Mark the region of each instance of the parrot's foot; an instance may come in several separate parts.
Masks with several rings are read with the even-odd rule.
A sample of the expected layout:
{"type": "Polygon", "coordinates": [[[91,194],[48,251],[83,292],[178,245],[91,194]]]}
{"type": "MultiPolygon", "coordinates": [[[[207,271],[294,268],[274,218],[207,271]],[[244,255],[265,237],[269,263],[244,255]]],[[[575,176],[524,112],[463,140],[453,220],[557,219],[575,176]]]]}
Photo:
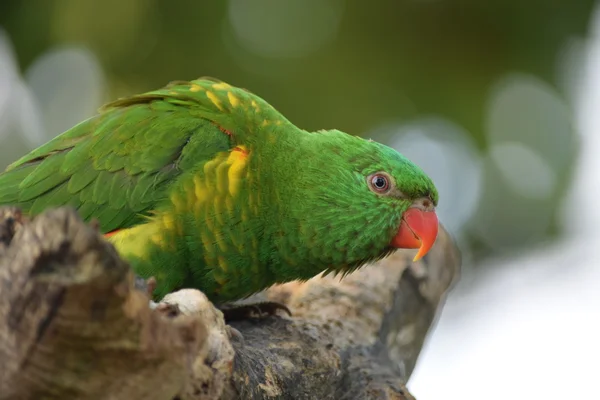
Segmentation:
{"type": "Polygon", "coordinates": [[[226,323],[233,321],[236,321],[248,319],[260,319],[277,315],[277,311],[285,311],[291,318],[292,314],[288,307],[280,303],[268,301],[264,302],[238,305],[234,304],[220,305],[219,309],[223,312],[226,323]]]}

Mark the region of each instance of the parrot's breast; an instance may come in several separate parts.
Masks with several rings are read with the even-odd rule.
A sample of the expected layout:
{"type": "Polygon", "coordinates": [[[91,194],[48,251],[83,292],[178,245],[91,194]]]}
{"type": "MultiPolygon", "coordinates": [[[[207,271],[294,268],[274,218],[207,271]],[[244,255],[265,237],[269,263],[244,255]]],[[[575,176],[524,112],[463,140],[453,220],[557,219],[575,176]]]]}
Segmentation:
{"type": "MultiPolygon", "coordinates": [[[[175,264],[182,265],[186,272],[181,272],[178,284],[169,283],[169,291],[174,287],[194,287],[204,291],[211,300],[225,300],[237,298],[256,292],[264,287],[266,278],[265,265],[260,258],[260,233],[263,219],[259,215],[260,193],[250,189],[255,182],[250,167],[252,160],[251,152],[244,146],[238,146],[227,152],[222,152],[192,173],[181,177],[181,181],[173,185],[165,206],[156,211],[146,224],[116,232],[109,239],[123,256],[134,258],[136,272],[145,277],[153,276],[167,269],[171,270],[168,279],[177,276],[175,264]],[[165,268],[161,263],[170,263],[171,267],[165,268]]],[[[161,280],[157,276],[157,291],[161,290],[161,280]]]]}

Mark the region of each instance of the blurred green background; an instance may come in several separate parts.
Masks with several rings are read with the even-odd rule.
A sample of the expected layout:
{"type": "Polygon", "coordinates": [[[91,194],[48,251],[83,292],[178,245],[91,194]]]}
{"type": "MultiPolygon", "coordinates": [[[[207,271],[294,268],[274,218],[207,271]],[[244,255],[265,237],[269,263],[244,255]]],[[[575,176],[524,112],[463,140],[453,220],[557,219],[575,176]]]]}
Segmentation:
{"type": "Polygon", "coordinates": [[[600,191],[598,176],[600,145],[598,107],[600,96],[600,21],[591,0],[474,1],[456,0],[248,0],[209,1],[109,0],[4,0],[0,2],[0,168],[96,112],[105,101],[160,87],[171,81],[209,75],[246,88],[266,99],[297,125],[308,130],[334,128],[384,142],[408,156],[432,176],[440,192],[439,217],[457,239],[464,257],[463,277],[451,297],[410,383],[417,397],[425,399],[505,399],[563,398],[556,385],[560,381],[576,399],[597,399],[593,375],[600,357],[600,296],[598,214],[595,203],[600,191]]]}
{"type": "Polygon", "coordinates": [[[13,64],[25,87],[11,92],[9,85],[1,86],[5,103],[26,102],[41,118],[4,128],[0,160],[2,167],[17,156],[92,114],[103,101],[159,87],[172,80],[209,75],[249,89],[267,99],[294,122],[307,129],[336,128],[391,144],[423,166],[440,185],[442,219],[476,256],[534,242],[556,232],[554,213],[577,150],[570,110],[569,84],[578,74],[571,68],[578,55],[578,38],[586,32],[593,1],[553,1],[541,2],[394,1],[294,0],[167,1],[150,0],[107,1],[49,0],[45,1],[7,1],[0,3],[0,23],[4,50],[2,64],[6,82],[13,64]]]}
{"type": "Polygon", "coordinates": [[[457,237],[468,260],[534,243],[560,232],[554,214],[570,175],[572,162],[577,153],[577,140],[571,117],[573,84],[577,79],[581,37],[586,33],[593,1],[430,1],[286,0],[175,1],[141,0],[115,1],[48,0],[44,1],[0,1],[0,167],[92,114],[104,101],[160,87],[170,81],[209,75],[246,88],[268,100],[296,124],[307,129],[336,128],[387,143],[416,161],[434,178],[441,191],[440,213],[442,220],[457,237]]]}

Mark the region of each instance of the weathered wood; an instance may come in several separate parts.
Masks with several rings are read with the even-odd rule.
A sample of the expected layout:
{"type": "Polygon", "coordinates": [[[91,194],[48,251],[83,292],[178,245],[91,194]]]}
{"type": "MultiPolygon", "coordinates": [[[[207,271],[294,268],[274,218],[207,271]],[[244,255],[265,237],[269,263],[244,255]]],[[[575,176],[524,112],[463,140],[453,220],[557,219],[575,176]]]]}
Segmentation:
{"type": "Polygon", "coordinates": [[[224,324],[222,315],[198,290],[184,290],[168,295],[156,309],[149,308],[147,294],[134,288],[133,277],[128,267],[94,229],[81,221],[74,212],[65,209],[50,211],[28,222],[14,209],[0,209],[0,399],[86,398],[137,399],[413,399],[404,385],[413,369],[425,337],[460,266],[458,252],[446,232],[442,231],[432,252],[420,263],[410,263],[406,252],[399,252],[375,265],[366,267],[344,278],[325,277],[277,286],[249,301],[264,299],[285,303],[295,314],[232,323],[232,328],[224,324]]]}
{"type": "Polygon", "coordinates": [[[170,320],[159,312],[149,310],[147,297],[143,292],[132,290],[132,276],[127,265],[119,259],[113,247],[104,241],[95,230],[82,223],[74,213],[66,210],[54,210],[21,227],[18,220],[4,225],[0,232],[9,232],[18,227],[14,238],[4,234],[4,243],[10,242],[0,261],[0,398],[15,399],[40,399],[49,398],[66,399],[122,398],[169,399],[185,386],[187,367],[206,340],[206,328],[198,318],[170,320]]]}

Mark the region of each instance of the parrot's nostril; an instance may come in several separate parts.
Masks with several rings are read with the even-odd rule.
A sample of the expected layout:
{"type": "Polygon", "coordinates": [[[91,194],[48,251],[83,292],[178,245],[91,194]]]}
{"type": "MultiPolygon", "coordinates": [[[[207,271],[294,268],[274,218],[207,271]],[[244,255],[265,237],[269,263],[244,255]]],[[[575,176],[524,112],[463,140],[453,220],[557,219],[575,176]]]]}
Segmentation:
{"type": "Polygon", "coordinates": [[[413,203],[412,207],[413,207],[426,211],[432,211],[436,208],[435,207],[434,203],[428,198],[420,198],[416,200],[413,203]]]}

